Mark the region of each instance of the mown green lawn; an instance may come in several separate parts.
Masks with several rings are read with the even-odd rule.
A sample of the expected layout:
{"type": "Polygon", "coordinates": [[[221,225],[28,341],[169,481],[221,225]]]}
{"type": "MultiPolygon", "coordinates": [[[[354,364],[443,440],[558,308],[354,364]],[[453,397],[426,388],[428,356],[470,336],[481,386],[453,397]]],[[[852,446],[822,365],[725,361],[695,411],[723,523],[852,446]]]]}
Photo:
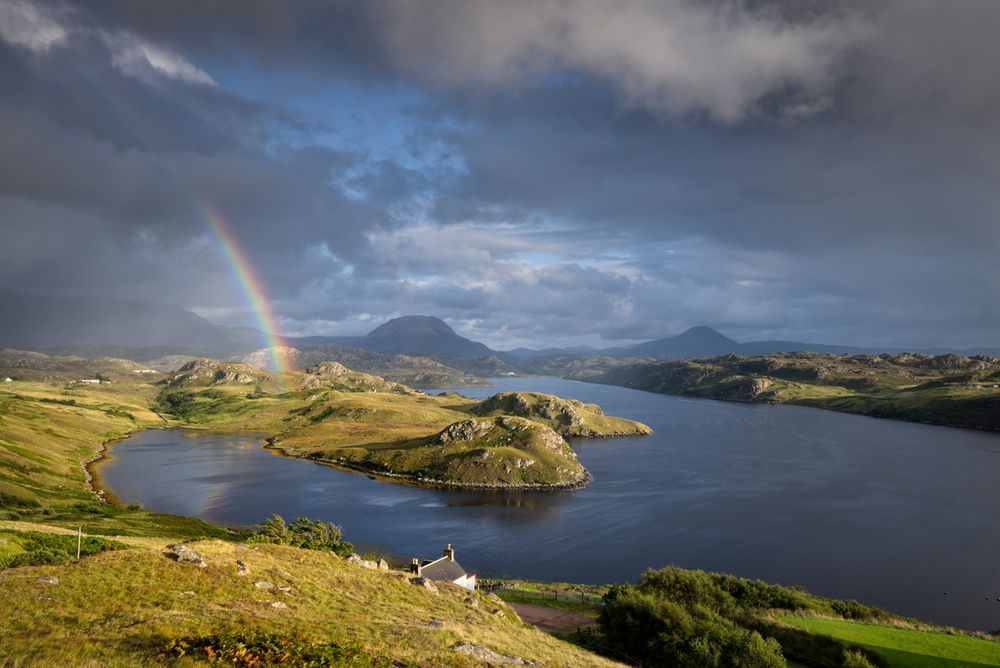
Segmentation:
{"type": "Polygon", "coordinates": [[[958,636],[840,620],[820,618],[782,617],[782,622],[816,634],[827,635],[840,640],[861,645],[876,651],[886,658],[894,668],[950,668],[988,666],[1000,666],[1000,642],[964,636],[958,636]]]}

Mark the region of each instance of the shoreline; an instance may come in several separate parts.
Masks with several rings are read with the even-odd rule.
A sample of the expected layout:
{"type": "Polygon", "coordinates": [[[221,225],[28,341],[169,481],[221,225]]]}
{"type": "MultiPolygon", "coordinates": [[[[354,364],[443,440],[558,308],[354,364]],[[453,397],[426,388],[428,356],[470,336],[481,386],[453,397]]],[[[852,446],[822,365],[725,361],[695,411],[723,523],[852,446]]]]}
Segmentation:
{"type": "Polygon", "coordinates": [[[612,383],[605,383],[589,380],[569,378],[563,378],[563,380],[587,383],[609,387],[614,387],[652,394],[715,402],[755,405],[780,406],[789,406],[819,410],[827,412],[912,424],[968,430],[977,432],[994,433],[1000,433],[1000,426],[996,426],[957,424],[940,421],[923,420],[901,416],[883,415],[831,408],[813,403],[809,400],[781,401],[734,399],[676,392],[667,392],[647,389],[612,383]]]}
{"type": "Polygon", "coordinates": [[[363,474],[370,478],[382,481],[430,489],[443,489],[457,491],[567,491],[584,488],[594,480],[593,476],[585,467],[583,476],[577,481],[562,483],[529,483],[523,484],[456,482],[430,478],[425,478],[410,474],[385,472],[346,462],[316,457],[303,457],[292,454],[274,442],[277,437],[273,436],[265,439],[264,449],[268,449],[278,455],[302,461],[310,462],[353,473],[363,474]]]}
{"type": "Polygon", "coordinates": [[[137,429],[127,432],[118,437],[103,440],[99,442],[96,454],[80,463],[84,474],[84,481],[86,486],[97,498],[100,502],[115,508],[125,507],[123,503],[115,494],[105,487],[101,479],[99,469],[101,465],[113,459],[110,449],[113,444],[123,441],[149,428],[137,429]]]}

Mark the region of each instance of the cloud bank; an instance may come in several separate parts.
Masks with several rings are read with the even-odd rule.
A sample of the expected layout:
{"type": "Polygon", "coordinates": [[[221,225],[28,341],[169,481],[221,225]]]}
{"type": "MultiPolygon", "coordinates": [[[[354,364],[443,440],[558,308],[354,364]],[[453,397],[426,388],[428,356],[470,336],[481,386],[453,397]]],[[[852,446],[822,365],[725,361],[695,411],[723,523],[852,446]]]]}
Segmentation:
{"type": "Polygon", "coordinates": [[[992,2],[680,2],[438,2],[162,3],[143,0],[61,3],[0,0],[0,280],[6,290],[112,295],[182,304],[223,323],[248,325],[252,319],[198,208],[203,200],[225,214],[272,295],[285,334],[362,333],[386,318],[407,313],[431,313],[496,346],[616,343],[667,335],[704,322],[739,338],[792,338],[871,345],[989,345],[1000,328],[998,193],[1000,95],[990,66],[1000,55],[989,28],[1000,20],[1000,6],[992,2]]]}

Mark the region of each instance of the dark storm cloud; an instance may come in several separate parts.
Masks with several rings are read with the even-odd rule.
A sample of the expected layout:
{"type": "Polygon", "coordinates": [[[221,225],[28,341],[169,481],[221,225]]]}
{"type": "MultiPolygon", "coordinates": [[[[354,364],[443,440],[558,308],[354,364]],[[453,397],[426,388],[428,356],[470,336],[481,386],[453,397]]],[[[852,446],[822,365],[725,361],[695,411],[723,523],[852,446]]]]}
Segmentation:
{"type": "MultiPolygon", "coordinates": [[[[803,338],[850,343],[987,344],[1000,324],[998,196],[1000,92],[991,69],[1000,53],[990,29],[1000,22],[1000,6],[988,0],[863,3],[638,1],[614,7],[598,0],[547,2],[233,2],[169,3],[128,0],[58,4],[0,0],[0,207],[5,236],[0,274],[6,288],[116,292],[182,303],[225,321],[247,319],[195,207],[204,198],[228,216],[272,293],[287,332],[359,334],[388,316],[427,311],[499,346],[649,338],[706,322],[739,337],[803,338]],[[349,87],[366,91],[369,101],[392,89],[408,91],[387,122],[402,141],[389,147],[324,139],[341,131],[328,107],[341,99],[308,96],[349,87]],[[268,92],[275,80],[304,99],[288,103],[268,92]],[[223,82],[240,71],[239,91],[223,82]]],[[[372,111],[361,102],[350,112],[362,118],[372,111]]]]}

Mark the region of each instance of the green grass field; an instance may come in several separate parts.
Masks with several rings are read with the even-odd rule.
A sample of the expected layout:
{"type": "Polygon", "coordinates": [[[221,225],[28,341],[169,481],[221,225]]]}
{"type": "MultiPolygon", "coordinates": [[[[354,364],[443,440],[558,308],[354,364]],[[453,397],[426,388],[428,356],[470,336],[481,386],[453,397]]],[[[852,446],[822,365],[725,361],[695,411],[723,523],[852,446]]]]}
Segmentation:
{"type": "Polygon", "coordinates": [[[782,622],[809,632],[864,646],[877,652],[887,659],[893,668],[951,668],[987,666],[1000,666],[1000,642],[961,635],[954,635],[841,620],[812,617],[781,617],[782,622]]]}

